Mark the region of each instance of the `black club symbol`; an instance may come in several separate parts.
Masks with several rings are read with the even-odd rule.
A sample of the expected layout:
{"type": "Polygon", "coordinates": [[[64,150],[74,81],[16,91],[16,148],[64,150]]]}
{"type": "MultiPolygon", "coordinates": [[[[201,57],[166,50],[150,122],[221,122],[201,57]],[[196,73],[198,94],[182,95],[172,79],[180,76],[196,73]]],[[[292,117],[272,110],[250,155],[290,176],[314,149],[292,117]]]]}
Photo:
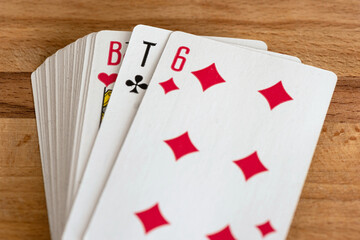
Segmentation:
{"type": "Polygon", "coordinates": [[[126,85],[130,87],[134,86],[134,88],[129,92],[132,92],[138,94],[137,87],[142,88],[140,89],[146,90],[148,86],[146,83],[143,83],[139,84],[143,79],[144,78],[140,75],[136,75],[135,78],[135,82],[131,81],[132,80],[127,80],[126,83],[126,85]]]}

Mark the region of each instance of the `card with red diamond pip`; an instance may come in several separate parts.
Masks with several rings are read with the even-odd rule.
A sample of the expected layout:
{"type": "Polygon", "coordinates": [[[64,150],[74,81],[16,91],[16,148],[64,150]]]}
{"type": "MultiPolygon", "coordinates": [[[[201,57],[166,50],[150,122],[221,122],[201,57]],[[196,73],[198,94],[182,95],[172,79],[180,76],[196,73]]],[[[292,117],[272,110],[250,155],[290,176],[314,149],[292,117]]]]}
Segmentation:
{"type": "Polygon", "coordinates": [[[102,31],[87,35],[50,56],[31,76],[47,205],[52,239],[165,239],[200,239],[219,240],[248,239],[285,239],[300,195],[337,79],[336,75],[331,72],[302,64],[298,57],[268,51],[264,41],[236,38],[199,36],[137,24],[132,31],[102,31]]]}
{"type": "Polygon", "coordinates": [[[84,236],[85,239],[207,239],[214,240],[253,239],[285,239],[287,235],[337,80],[335,73],[260,52],[242,48],[182,32],[174,32],[170,36],[133,121],[84,236]]]}
{"type": "MultiPolygon", "coordinates": [[[[131,32],[125,31],[101,31],[96,33],[92,33],[61,49],[51,56],[31,75],[42,165],[50,229],[52,239],[81,239],[108,175],[104,174],[109,171],[115,158],[108,157],[118,153],[122,141],[110,141],[118,138],[124,134],[117,135],[111,124],[105,124],[112,134],[97,140],[95,155],[90,159],[90,153],[105,114],[120,67],[124,59],[131,32]],[[88,161],[92,162],[89,167],[88,161]]],[[[146,67],[146,71],[128,81],[123,82],[127,87],[132,89],[130,94],[138,95],[137,100],[139,102],[141,91],[145,91],[147,85],[141,77],[148,82],[151,76],[149,70],[153,71],[167,39],[162,35],[157,36],[159,41],[154,51],[155,43],[151,42],[152,36],[159,32],[153,32],[144,36],[140,48],[134,40],[133,49],[138,48],[137,52],[142,59],[141,68],[146,67]]],[[[266,44],[259,40],[216,37],[226,42],[258,49],[267,50],[266,44]]],[[[126,130],[130,127],[133,117],[123,111],[121,120],[127,119],[126,130]]],[[[133,61],[137,51],[133,50],[127,66],[133,61]]],[[[297,57],[285,56],[296,61],[297,57]]],[[[126,101],[119,103],[128,106],[126,101]]],[[[116,115],[119,109],[115,107],[116,115]]],[[[115,120],[113,112],[111,119],[115,120]]],[[[133,109],[135,115],[137,107],[133,109]]],[[[136,71],[132,67],[130,71],[136,71]]],[[[135,66],[140,67],[140,63],[135,66]]]]}
{"type": "MultiPolygon", "coordinates": [[[[63,236],[64,239],[80,238],[83,231],[85,230],[92,213],[100,196],[109,174],[123,143],[150,81],[163,50],[172,31],[143,25],[138,25],[133,29],[125,57],[117,77],[110,101],[103,119],[86,166],[77,195],[67,221],[63,236]]],[[[260,41],[234,38],[212,37],[207,37],[215,40],[228,43],[238,47],[245,47],[268,54],[300,62],[298,58],[282,54],[266,51],[266,44],[260,41]]]]}
{"type": "MultiPolygon", "coordinates": [[[[139,105],[160,57],[171,31],[143,25],[138,25],[133,29],[126,52],[126,56],[123,60],[121,67],[117,66],[120,70],[117,76],[114,86],[106,112],[101,122],[101,126],[98,132],[96,127],[100,124],[95,114],[100,102],[96,96],[102,94],[101,87],[97,87],[98,83],[93,84],[96,88],[88,87],[101,94],[92,94],[93,97],[89,98],[93,104],[88,105],[92,111],[93,117],[84,117],[91,128],[83,126],[84,132],[89,137],[79,140],[91,143],[95,140],[90,155],[84,159],[84,154],[80,161],[80,155],[78,162],[84,162],[86,159],[86,168],[82,176],[80,185],[66,222],[62,237],[64,240],[69,239],[81,239],[82,235],[86,228],[105,184],[112,166],[119,152],[128,130],[130,127],[139,105]],[[96,140],[92,136],[97,133],[96,140]]],[[[210,37],[217,40],[233,44],[239,47],[247,47],[262,50],[268,54],[273,54],[296,61],[300,60],[295,57],[266,51],[267,47],[263,41],[234,38],[210,37]]],[[[105,54],[99,54],[97,60],[92,64],[97,68],[110,70],[110,67],[104,66],[103,61],[105,54]]],[[[102,37],[103,41],[99,41],[99,46],[107,46],[109,38],[102,37]]],[[[115,71],[114,66],[111,71],[115,71]]]]}

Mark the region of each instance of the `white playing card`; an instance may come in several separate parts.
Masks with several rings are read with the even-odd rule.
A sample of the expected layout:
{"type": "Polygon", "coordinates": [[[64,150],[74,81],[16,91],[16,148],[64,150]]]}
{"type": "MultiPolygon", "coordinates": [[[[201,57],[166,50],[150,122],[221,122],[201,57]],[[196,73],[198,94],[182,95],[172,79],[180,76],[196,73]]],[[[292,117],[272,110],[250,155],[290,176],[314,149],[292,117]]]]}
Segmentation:
{"type": "Polygon", "coordinates": [[[34,96],[34,104],[36,108],[37,124],[47,203],[50,227],[52,239],[60,239],[71,204],[73,196],[81,176],[82,169],[87,161],[86,154],[91,148],[91,138],[95,137],[106,102],[102,100],[108,100],[127,44],[125,40],[129,40],[130,32],[103,31],[99,33],[92,33],[58,51],[47,59],[31,76],[32,80],[34,96]],[[96,82],[102,80],[102,87],[96,82]],[[114,71],[113,75],[106,71],[114,71]],[[96,117],[93,113],[97,111],[96,117]],[[97,41],[95,45],[97,35],[97,41]]]}
{"type": "MultiPolygon", "coordinates": [[[[69,188],[70,175],[70,171],[72,164],[71,159],[74,142],[75,127],[76,121],[76,116],[79,105],[83,105],[79,101],[79,93],[81,89],[82,84],[85,79],[82,76],[85,68],[91,67],[87,65],[87,60],[89,49],[92,45],[90,40],[95,38],[95,34],[91,34],[78,40],[74,44],[74,53],[71,57],[73,58],[72,65],[68,66],[72,71],[72,75],[70,71],[65,82],[66,82],[65,90],[66,94],[63,96],[65,100],[65,107],[63,111],[64,121],[63,128],[61,128],[63,136],[63,146],[62,155],[60,158],[64,163],[64,169],[61,176],[66,186],[65,199],[66,207],[64,212],[66,216],[65,219],[66,220],[70,206],[67,203],[69,188]],[[68,132],[63,130],[68,128],[68,132]]],[[[65,62],[64,64],[70,64],[65,62]]]]}
{"type": "Polygon", "coordinates": [[[74,94],[73,107],[73,111],[74,116],[71,120],[71,133],[68,137],[68,153],[66,159],[70,159],[69,182],[66,205],[66,213],[68,214],[70,210],[72,204],[73,194],[73,184],[76,172],[77,164],[76,158],[75,158],[78,153],[81,136],[83,117],[85,109],[85,105],[90,76],[92,67],[91,69],[93,59],[95,42],[97,33],[92,33],[86,36],[85,45],[85,49],[82,63],[82,67],[80,67],[77,77],[73,82],[76,82],[75,86],[77,90],[74,94]]]}
{"type": "Polygon", "coordinates": [[[52,235],[55,230],[55,205],[54,201],[55,201],[54,197],[52,193],[52,182],[50,170],[50,164],[47,160],[48,158],[46,148],[46,144],[49,141],[45,141],[46,137],[45,130],[45,126],[41,124],[44,120],[45,117],[43,99],[43,94],[42,87],[44,87],[43,80],[41,76],[43,73],[42,69],[44,69],[44,62],[37,70],[33,72],[31,76],[31,80],[34,98],[34,103],[38,133],[40,152],[42,164],[42,170],[44,179],[44,183],[46,198],[47,211],[49,215],[49,223],[52,235]]]}
{"type": "Polygon", "coordinates": [[[102,118],[103,110],[103,100],[105,97],[110,95],[119,70],[122,59],[127,47],[127,44],[131,34],[131,32],[121,31],[101,31],[97,33],[95,41],[93,58],[91,66],[91,72],[89,77],[88,86],[84,86],[84,90],[85,94],[82,96],[85,100],[85,106],[78,109],[80,118],[79,121],[83,123],[76,131],[80,138],[76,139],[72,158],[72,162],[76,162],[71,169],[71,176],[68,203],[71,203],[73,198],[76,193],[85,167],[102,118]]]}
{"type": "MultiPolygon", "coordinates": [[[[120,70],[118,80],[120,85],[117,91],[117,96],[111,110],[108,108],[106,116],[110,110],[110,119],[104,118],[104,129],[99,132],[101,137],[97,139],[94,148],[96,149],[89,159],[82,181],[81,185],[69,217],[67,225],[63,235],[63,239],[80,238],[88,222],[109,172],[122,143],[144,93],[146,87],[151,77],[162,51],[171,32],[167,30],[141,25],[134,27],[130,43],[130,52],[127,51],[124,65],[120,70]],[[141,74],[141,79],[138,87],[130,86],[125,85],[126,79],[135,83],[134,77],[141,74]],[[132,89],[133,92],[129,93],[132,89]]],[[[209,37],[217,40],[261,49],[267,49],[266,43],[255,40],[238,39],[214,37],[209,37]]]]}
{"type": "Polygon", "coordinates": [[[39,141],[44,180],[45,190],[51,235],[53,239],[60,239],[66,216],[64,209],[66,206],[67,183],[69,168],[69,159],[63,155],[67,153],[65,136],[71,138],[73,130],[66,124],[71,121],[68,114],[71,105],[70,100],[72,97],[71,91],[76,92],[77,87],[69,87],[73,79],[79,79],[72,76],[76,67],[82,65],[81,62],[74,64],[77,49],[83,40],[89,36],[86,36],[58,51],[47,59],[31,76],[34,95],[34,103],[36,112],[39,141]]]}
{"type": "Polygon", "coordinates": [[[287,234],[336,82],[336,75],[330,72],[269,55],[236,47],[193,35],[175,32],[171,36],[157,66],[150,85],[132,124],[85,235],[86,239],[260,239],[265,236],[269,239],[285,239],[287,234]]]}
{"type": "MultiPolygon", "coordinates": [[[[56,116],[55,107],[56,103],[55,98],[55,60],[54,55],[45,60],[44,69],[45,71],[42,84],[44,97],[43,96],[43,101],[45,105],[44,111],[47,124],[45,125],[46,131],[46,141],[48,142],[47,149],[47,159],[49,159],[50,167],[50,176],[57,176],[58,163],[56,160],[56,154],[57,150],[56,141],[56,116]]],[[[53,199],[54,217],[54,233],[52,234],[58,235],[60,230],[59,227],[60,216],[59,205],[59,183],[56,178],[53,178],[51,182],[51,190],[53,199]]]]}

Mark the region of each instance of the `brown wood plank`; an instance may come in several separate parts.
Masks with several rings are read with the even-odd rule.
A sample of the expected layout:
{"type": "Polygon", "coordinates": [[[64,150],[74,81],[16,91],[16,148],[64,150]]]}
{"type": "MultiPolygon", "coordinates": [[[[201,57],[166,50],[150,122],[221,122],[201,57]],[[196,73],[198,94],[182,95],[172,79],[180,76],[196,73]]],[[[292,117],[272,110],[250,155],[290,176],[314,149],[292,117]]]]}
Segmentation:
{"type": "MultiPolygon", "coordinates": [[[[0,94],[0,118],[30,118],[35,117],[33,99],[30,78],[30,73],[0,73],[0,85],[3,90],[0,94]]],[[[335,92],[333,96],[326,120],[334,122],[359,122],[360,116],[360,77],[339,77],[335,92]]]]}
{"type": "Polygon", "coordinates": [[[30,77],[31,73],[11,73],[13,72],[1,73],[0,71],[0,118],[8,117],[23,118],[35,118],[32,90],[30,77]]]}
{"type": "Polygon", "coordinates": [[[271,50],[298,56],[306,63],[325,68],[335,72],[339,75],[358,76],[360,71],[360,43],[358,39],[359,25],[360,5],[359,1],[346,1],[346,5],[339,1],[293,1],[289,3],[269,1],[209,1],[205,2],[188,0],[173,4],[166,1],[135,1],[131,4],[121,1],[91,1],[75,4],[66,4],[59,0],[49,2],[42,0],[35,4],[24,1],[5,2],[0,10],[0,37],[1,41],[0,54],[0,72],[32,72],[49,56],[62,47],[89,33],[105,29],[122,30],[130,30],[137,24],[141,23],[176,30],[181,30],[201,35],[215,35],[259,39],[267,42],[271,50]]]}
{"type": "Polygon", "coordinates": [[[15,118],[0,118],[0,216],[0,239],[49,239],[49,233],[46,207],[44,189],[36,128],[36,124],[35,119],[15,118]]]}

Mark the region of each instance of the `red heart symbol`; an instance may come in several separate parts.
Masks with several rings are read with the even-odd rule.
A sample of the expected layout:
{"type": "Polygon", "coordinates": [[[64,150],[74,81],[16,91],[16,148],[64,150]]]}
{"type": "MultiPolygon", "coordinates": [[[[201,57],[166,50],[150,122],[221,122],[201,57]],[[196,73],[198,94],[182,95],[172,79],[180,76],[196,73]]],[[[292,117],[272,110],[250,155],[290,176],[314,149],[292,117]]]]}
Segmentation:
{"type": "Polygon", "coordinates": [[[109,75],[105,73],[101,73],[98,75],[98,79],[105,84],[106,87],[111,84],[115,82],[118,74],[113,74],[109,75]]]}

